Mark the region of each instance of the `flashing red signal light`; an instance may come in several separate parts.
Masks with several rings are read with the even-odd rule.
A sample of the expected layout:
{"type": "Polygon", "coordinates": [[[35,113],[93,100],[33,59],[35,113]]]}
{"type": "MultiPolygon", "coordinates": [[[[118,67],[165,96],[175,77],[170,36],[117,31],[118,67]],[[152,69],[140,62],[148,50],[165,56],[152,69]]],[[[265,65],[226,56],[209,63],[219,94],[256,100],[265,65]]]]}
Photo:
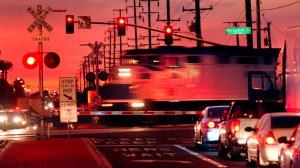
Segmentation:
{"type": "Polygon", "coordinates": [[[53,69],[57,67],[60,63],[60,59],[59,55],[54,52],[50,52],[46,54],[44,58],[44,62],[47,67],[51,69],[53,69]]]}
{"type": "Polygon", "coordinates": [[[125,17],[117,17],[117,22],[118,36],[124,36],[126,33],[126,22],[125,17]]]}
{"type": "Polygon", "coordinates": [[[74,15],[66,15],[66,34],[74,34],[74,15]]]}
{"type": "Polygon", "coordinates": [[[32,53],[28,53],[23,56],[22,61],[23,65],[27,68],[29,69],[33,69],[37,67],[39,64],[38,58],[38,54],[36,53],[30,52],[32,53]]]}
{"type": "Polygon", "coordinates": [[[165,26],[164,28],[165,40],[165,44],[169,44],[167,45],[172,44],[173,44],[173,35],[172,37],[173,31],[174,31],[172,26],[165,26]]]}

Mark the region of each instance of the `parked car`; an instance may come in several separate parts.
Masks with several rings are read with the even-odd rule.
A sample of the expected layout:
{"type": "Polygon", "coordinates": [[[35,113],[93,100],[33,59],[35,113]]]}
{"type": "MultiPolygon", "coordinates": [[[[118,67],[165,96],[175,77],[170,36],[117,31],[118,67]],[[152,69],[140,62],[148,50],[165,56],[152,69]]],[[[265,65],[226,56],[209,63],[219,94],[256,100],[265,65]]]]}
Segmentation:
{"type": "Polygon", "coordinates": [[[278,160],[280,168],[295,168],[300,167],[300,123],[294,130],[294,131],[291,136],[283,136],[279,138],[278,139],[278,143],[286,143],[289,145],[286,145],[280,149],[278,160]]]}
{"type": "Polygon", "coordinates": [[[269,112],[279,112],[285,111],[284,104],[279,101],[250,101],[244,100],[246,101],[235,101],[230,104],[229,110],[226,116],[221,123],[220,128],[220,133],[218,147],[218,155],[223,157],[227,156],[230,159],[241,157],[241,153],[245,153],[246,140],[250,133],[243,130],[247,127],[254,127],[257,122],[262,115],[269,112]]]}
{"type": "Polygon", "coordinates": [[[287,144],[280,143],[276,140],[281,136],[290,136],[294,130],[296,126],[300,123],[300,113],[293,113],[284,112],[280,113],[270,113],[263,115],[257,123],[255,127],[249,127],[245,128],[246,131],[251,132],[250,136],[247,138],[246,145],[246,154],[247,158],[246,158],[248,165],[257,165],[257,167],[272,165],[278,165],[278,158],[280,149],[287,144]]]}
{"type": "Polygon", "coordinates": [[[221,118],[225,116],[227,113],[229,106],[230,105],[224,105],[220,106],[209,106],[205,108],[202,112],[203,117],[200,122],[198,120],[194,126],[194,144],[196,148],[200,148],[201,150],[205,150],[209,148],[210,147],[217,147],[219,136],[219,124],[221,120],[221,118]]]}

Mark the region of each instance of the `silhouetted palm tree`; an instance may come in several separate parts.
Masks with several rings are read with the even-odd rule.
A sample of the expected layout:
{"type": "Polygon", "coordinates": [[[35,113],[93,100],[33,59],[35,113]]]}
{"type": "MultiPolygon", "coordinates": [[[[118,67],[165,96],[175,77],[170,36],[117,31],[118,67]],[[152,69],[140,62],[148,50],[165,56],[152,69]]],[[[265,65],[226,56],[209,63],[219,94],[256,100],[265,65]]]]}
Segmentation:
{"type": "Polygon", "coordinates": [[[5,60],[0,59],[0,71],[2,72],[1,75],[2,73],[1,79],[5,79],[3,80],[7,81],[7,75],[8,71],[12,69],[13,67],[13,63],[11,61],[5,60]]]}

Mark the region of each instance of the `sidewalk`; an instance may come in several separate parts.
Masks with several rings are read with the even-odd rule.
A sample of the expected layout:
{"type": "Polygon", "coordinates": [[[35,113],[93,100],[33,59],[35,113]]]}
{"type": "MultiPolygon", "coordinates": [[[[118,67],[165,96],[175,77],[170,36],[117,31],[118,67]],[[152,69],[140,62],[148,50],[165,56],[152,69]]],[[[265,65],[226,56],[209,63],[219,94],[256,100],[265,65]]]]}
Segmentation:
{"type": "Polygon", "coordinates": [[[53,138],[55,139],[37,140],[25,140],[15,141],[8,143],[4,149],[0,153],[0,167],[3,168],[111,168],[111,166],[105,158],[88,139],[78,138],[71,139],[63,138],[53,138]]]}

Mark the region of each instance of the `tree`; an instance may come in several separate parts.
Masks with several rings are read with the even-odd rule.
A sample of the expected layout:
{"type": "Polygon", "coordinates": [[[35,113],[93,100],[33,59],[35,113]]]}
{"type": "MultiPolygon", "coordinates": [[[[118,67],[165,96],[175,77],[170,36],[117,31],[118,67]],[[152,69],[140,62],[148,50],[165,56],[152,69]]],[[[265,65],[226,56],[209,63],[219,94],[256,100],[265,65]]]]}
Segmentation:
{"type": "Polygon", "coordinates": [[[8,71],[12,69],[13,67],[13,63],[11,61],[5,60],[0,59],[0,67],[1,75],[2,73],[1,79],[5,79],[3,80],[7,81],[7,75],[8,71]]]}

